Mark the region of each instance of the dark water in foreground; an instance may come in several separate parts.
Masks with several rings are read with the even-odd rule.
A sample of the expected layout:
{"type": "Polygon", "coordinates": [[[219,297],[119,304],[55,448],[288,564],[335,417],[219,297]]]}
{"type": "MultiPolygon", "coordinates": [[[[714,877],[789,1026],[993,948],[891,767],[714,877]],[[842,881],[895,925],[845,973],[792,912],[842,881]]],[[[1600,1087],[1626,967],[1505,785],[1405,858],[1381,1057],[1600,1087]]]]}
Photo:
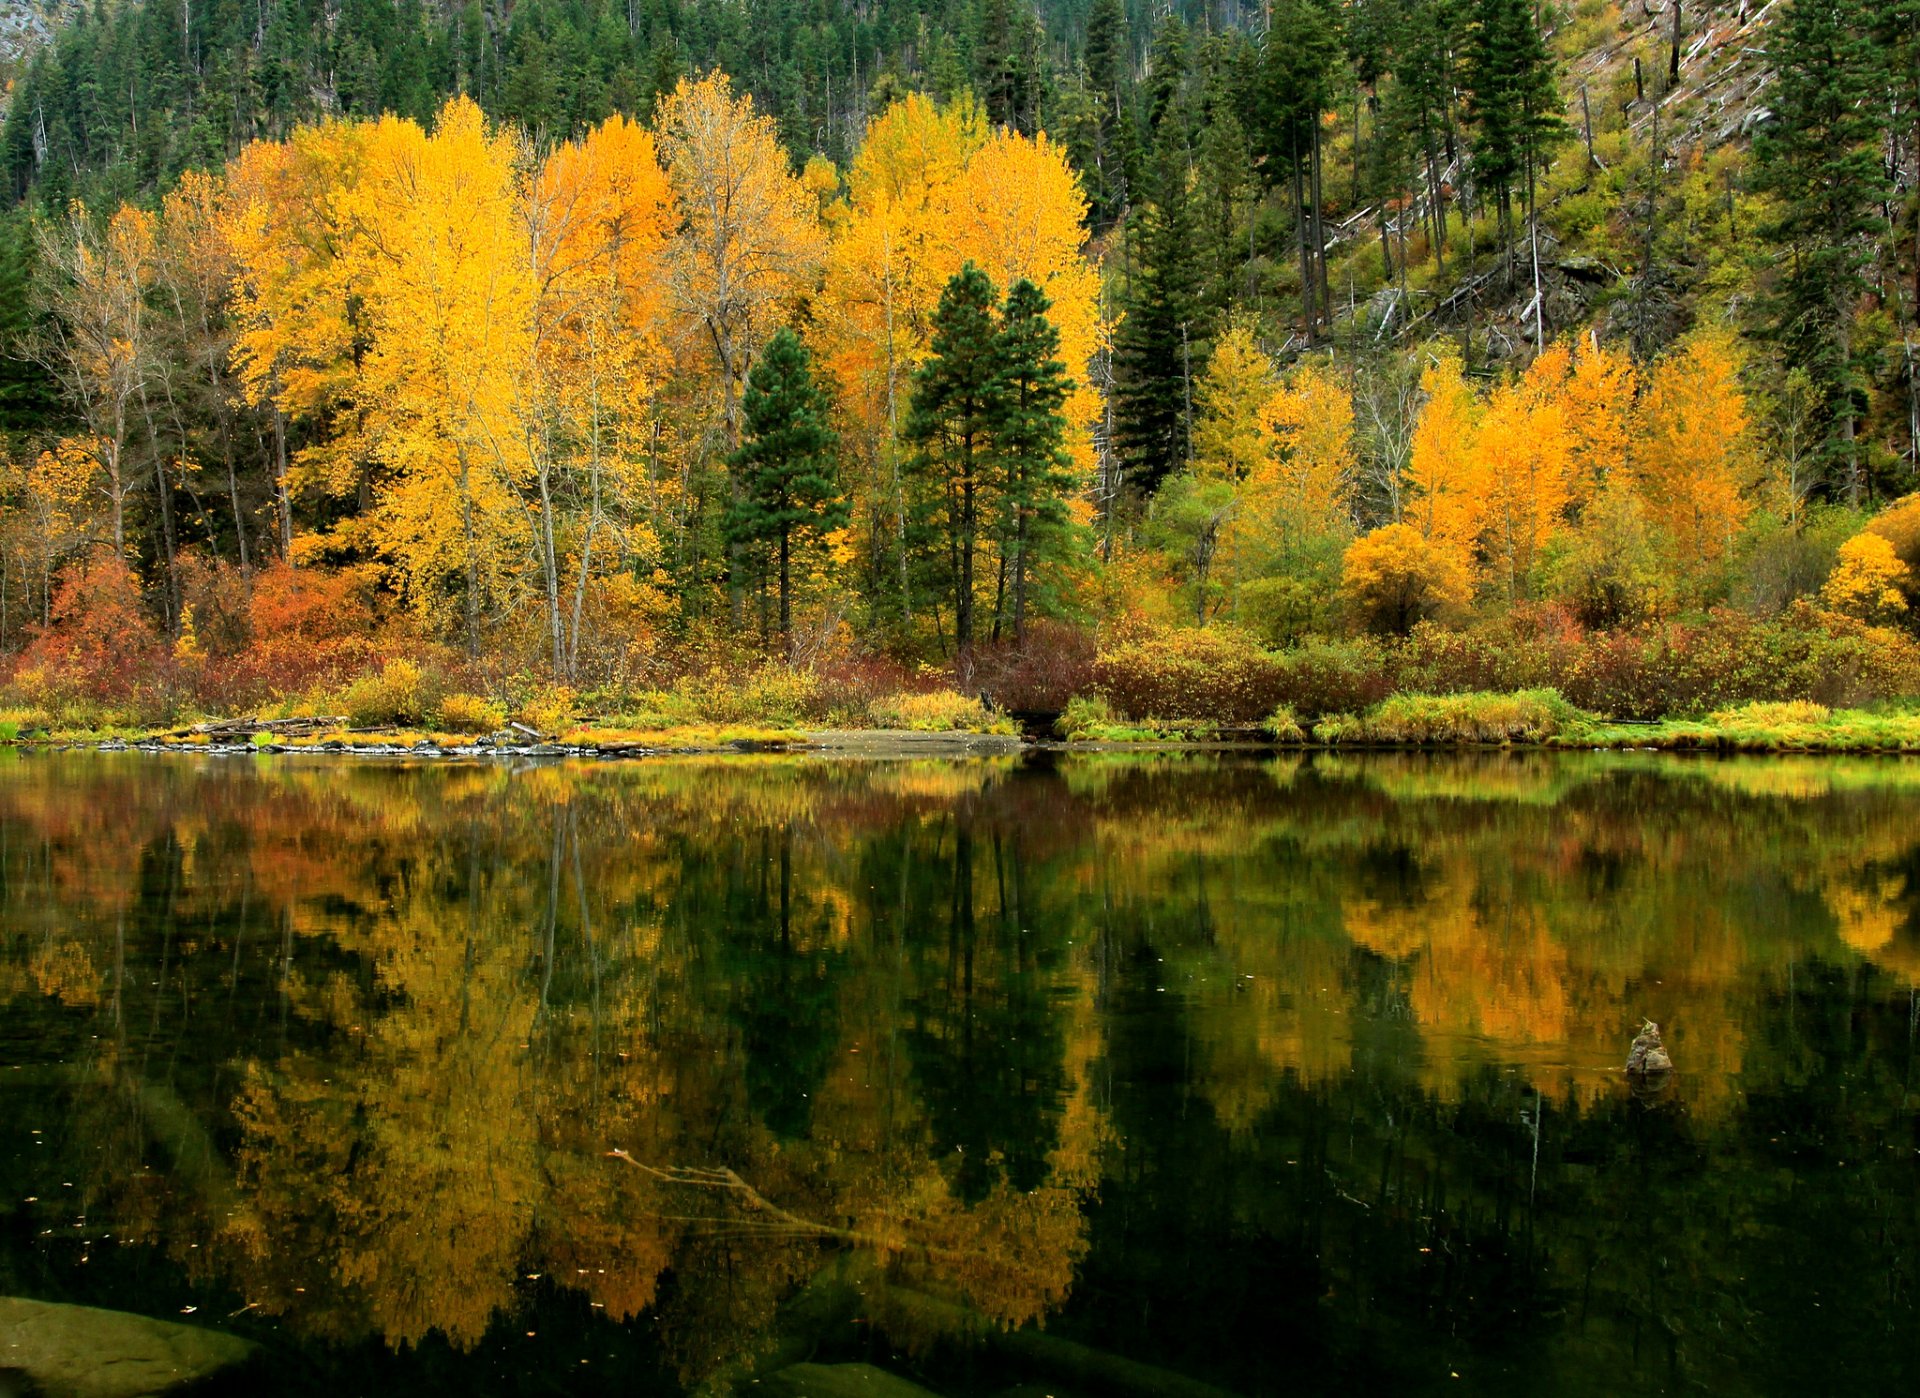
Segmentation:
{"type": "Polygon", "coordinates": [[[1174,1374],[1227,1393],[1911,1393],[1920,1382],[1920,999],[1920,765],[1840,760],[1685,761],[1637,755],[1241,761],[1175,758],[865,765],[762,759],[538,768],[84,755],[0,759],[0,1291],[221,1325],[266,1347],[234,1392],[540,1394],[726,1393],[793,1359],[872,1361],[945,1394],[1176,1392],[1174,1374]],[[1665,1092],[1636,1097],[1617,1070],[1642,1015],[1661,1021],[1680,1072],[1665,1092]]]}

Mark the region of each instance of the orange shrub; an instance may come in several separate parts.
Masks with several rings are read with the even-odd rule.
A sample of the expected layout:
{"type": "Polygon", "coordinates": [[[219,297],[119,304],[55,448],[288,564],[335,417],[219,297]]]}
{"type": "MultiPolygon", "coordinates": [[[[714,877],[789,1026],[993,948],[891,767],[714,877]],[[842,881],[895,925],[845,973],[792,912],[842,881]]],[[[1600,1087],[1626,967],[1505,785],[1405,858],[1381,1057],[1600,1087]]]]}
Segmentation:
{"type": "Polygon", "coordinates": [[[171,651],[145,607],[140,582],[122,557],[103,545],[62,575],[50,606],[50,624],[35,637],[21,657],[15,679],[32,702],[53,705],[76,700],[149,707],[163,704],[172,679],[171,651]]]}

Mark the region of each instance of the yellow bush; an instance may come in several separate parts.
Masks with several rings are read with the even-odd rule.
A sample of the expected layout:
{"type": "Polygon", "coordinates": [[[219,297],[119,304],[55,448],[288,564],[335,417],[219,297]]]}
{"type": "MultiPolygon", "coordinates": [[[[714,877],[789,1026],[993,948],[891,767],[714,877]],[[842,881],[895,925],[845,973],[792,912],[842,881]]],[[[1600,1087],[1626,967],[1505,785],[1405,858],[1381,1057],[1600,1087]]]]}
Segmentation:
{"type": "Polygon", "coordinates": [[[512,716],[520,722],[543,733],[555,733],[565,728],[573,722],[578,696],[574,689],[566,685],[550,684],[538,687],[517,705],[512,716]]]}
{"type": "Polygon", "coordinates": [[[949,690],[930,693],[906,693],[876,699],[869,705],[869,718],[876,726],[922,732],[987,731],[995,727],[995,720],[978,700],[949,690]]]}
{"type": "Polygon", "coordinates": [[[1472,583],[1466,565],[1456,552],[1432,541],[1407,524],[1390,524],[1366,534],[1350,545],[1344,557],[1342,588],[1374,629],[1403,634],[1416,623],[1471,600],[1472,583]]]}
{"type": "Polygon", "coordinates": [[[429,675],[418,663],[404,659],[394,659],[387,662],[379,674],[363,676],[350,683],[342,693],[339,707],[354,727],[418,724],[425,721],[434,709],[440,690],[437,677],[429,675]]]}
{"type": "Polygon", "coordinates": [[[507,717],[507,708],[501,701],[465,693],[451,693],[441,700],[433,722],[435,727],[448,733],[490,733],[504,727],[507,717]]]}
{"type": "Polygon", "coordinates": [[[1534,690],[1509,693],[1476,692],[1447,695],[1398,695],[1381,702],[1361,722],[1359,735],[1366,741],[1393,744],[1505,743],[1515,741],[1536,741],[1556,734],[1575,716],[1572,707],[1554,690],[1534,690]]]}
{"type": "Polygon", "coordinates": [[[1831,716],[1831,711],[1827,706],[1808,701],[1785,701],[1781,702],[1757,702],[1714,712],[1710,717],[1717,724],[1747,727],[1775,727],[1825,723],[1831,716]]]}
{"type": "Polygon", "coordinates": [[[1835,568],[1822,588],[1821,601],[1834,610],[1865,621],[1884,620],[1907,610],[1905,590],[1913,581],[1912,571],[1897,553],[1895,543],[1879,532],[1865,532],[1842,543],[1835,568]]]}

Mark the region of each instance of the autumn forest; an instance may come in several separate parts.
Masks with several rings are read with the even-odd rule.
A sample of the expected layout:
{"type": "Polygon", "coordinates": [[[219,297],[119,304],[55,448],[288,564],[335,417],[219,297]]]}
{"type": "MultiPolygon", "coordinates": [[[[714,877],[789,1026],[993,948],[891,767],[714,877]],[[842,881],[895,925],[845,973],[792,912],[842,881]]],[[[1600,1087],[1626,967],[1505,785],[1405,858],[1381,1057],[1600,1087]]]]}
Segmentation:
{"type": "Polygon", "coordinates": [[[1107,0],[1076,16],[996,2],[937,16],[761,16],[783,39],[728,28],[710,7],[611,17],[541,2],[500,31],[469,14],[356,7],[322,44],[293,9],[262,39],[216,8],[197,31],[150,4],[78,19],[17,72],[8,109],[6,477],[0,508],[0,636],[15,727],[88,729],[268,709],[479,731],[519,717],[991,726],[994,711],[1077,712],[1081,723],[1318,721],[1398,693],[1552,689],[1598,715],[1698,715],[1749,702],[1895,703],[1920,686],[1920,514],[1913,465],[1913,109],[1899,62],[1864,12],[1826,0],[1783,4],[1762,75],[1743,56],[1752,20],[1707,9],[1643,31],[1599,0],[1563,13],[1490,0],[1325,4],[1143,16],[1107,0]],[[1735,131],[1708,120],[1764,77],[1779,95],[1735,131]]]}

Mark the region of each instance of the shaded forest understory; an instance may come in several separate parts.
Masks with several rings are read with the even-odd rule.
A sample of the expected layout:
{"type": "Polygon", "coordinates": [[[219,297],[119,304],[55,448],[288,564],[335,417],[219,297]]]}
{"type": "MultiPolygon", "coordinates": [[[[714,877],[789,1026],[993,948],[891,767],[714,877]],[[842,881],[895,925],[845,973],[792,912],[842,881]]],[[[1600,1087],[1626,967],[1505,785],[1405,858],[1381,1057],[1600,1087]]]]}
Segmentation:
{"type": "Polygon", "coordinates": [[[1120,1],[743,4],[231,5],[76,11],[10,70],[0,170],[11,206],[0,218],[0,643],[11,732],[155,726],[210,714],[313,714],[458,731],[709,725],[991,728],[999,711],[1068,712],[1075,732],[1189,732],[1210,724],[1376,732],[1389,697],[1550,690],[1591,716],[1683,719],[1796,700],[1898,718],[1920,687],[1920,511],[1915,472],[1920,5],[1794,0],[1768,6],[1532,6],[1512,0],[1294,0],[1151,15],[1120,1]]]}

